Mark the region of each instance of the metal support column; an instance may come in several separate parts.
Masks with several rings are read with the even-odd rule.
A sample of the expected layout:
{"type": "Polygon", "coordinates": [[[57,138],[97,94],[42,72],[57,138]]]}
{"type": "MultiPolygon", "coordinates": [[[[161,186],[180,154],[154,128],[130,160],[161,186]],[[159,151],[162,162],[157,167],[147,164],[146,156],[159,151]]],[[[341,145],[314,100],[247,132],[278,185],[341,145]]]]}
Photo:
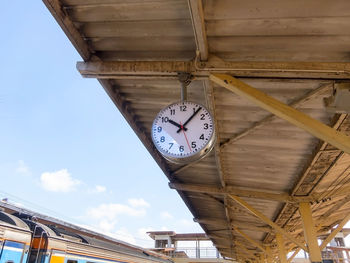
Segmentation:
{"type": "Polygon", "coordinates": [[[273,259],[272,252],[270,246],[266,246],[266,249],[265,249],[267,253],[266,262],[267,263],[273,263],[273,259]]]}
{"type": "Polygon", "coordinates": [[[285,247],[285,244],[283,236],[279,233],[276,233],[276,238],[278,250],[280,263],[287,263],[287,255],[285,247]]]}
{"type": "Polygon", "coordinates": [[[196,240],[196,258],[199,259],[200,257],[200,247],[199,240],[196,240]]]}
{"type": "Polygon", "coordinates": [[[263,253],[261,254],[260,255],[260,261],[258,262],[262,263],[265,263],[265,254],[263,253]]]}
{"type": "Polygon", "coordinates": [[[313,263],[318,262],[322,262],[321,252],[319,247],[318,244],[316,231],[313,219],[312,218],[312,214],[311,207],[310,203],[300,203],[299,206],[299,210],[302,220],[304,232],[304,234],[308,249],[310,261],[313,263]]]}

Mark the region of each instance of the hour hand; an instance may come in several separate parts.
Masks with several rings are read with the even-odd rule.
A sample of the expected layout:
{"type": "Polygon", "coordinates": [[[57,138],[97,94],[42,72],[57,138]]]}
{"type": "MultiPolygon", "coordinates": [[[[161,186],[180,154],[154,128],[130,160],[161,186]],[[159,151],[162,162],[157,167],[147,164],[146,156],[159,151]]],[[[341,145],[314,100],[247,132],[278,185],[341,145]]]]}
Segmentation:
{"type": "Polygon", "coordinates": [[[170,123],[179,128],[180,130],[183,129],[186,131],[187,131],[187,128],[186,128],[174,121],[170,119],[169,118],[169,123],[170,123]]]}

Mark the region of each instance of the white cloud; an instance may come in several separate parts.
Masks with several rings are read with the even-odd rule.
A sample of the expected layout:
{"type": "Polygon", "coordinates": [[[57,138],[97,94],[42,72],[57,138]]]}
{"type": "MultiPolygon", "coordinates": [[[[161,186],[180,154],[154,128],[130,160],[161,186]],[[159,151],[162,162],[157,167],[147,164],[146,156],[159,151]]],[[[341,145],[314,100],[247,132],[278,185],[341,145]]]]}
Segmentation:
{"type": "Polygon", "coordinates": [[[115,203],[112,203],[108,204],[102,204],[97,207],[88,209],[87,214],[91,217],[95,219],[101,219],[116,220],[117,216],[120,215],[136,216],[143,216],[146,214],[146,210],[142,208],[143,209],[137,209],[126,205],[115,203]]]}
{"type": "Polygon", "coordinates": [[[81,183],[79,180],[72,178],[70,174],[67,170],[68,169],[64,169],[54,172],[46,172],[42,173],[40,180],[41,181],[41,185],[45,190],[55,192],[69,192],[75,190],[75,187],[81,183]]]}
{"type": "Polygon", "coordinates": [[[101,193],[106,191],[107,190],[105,186],[97,185],[96,185],[95,189],[97,193],[101,193]]]}
{"type": "Polygon", "coordinates": [[[140,198],[134,198],[132,199],[128,199],[128,203],[133,207],[150,207],[150,204],[145,201],[144,199],[140,198]]]}
{"type": "Polygon", "coordinates": [[[162,219],[171,219],[174,217],[167,211],[162,211],[160,215],[162,219]]]}
{"type": "Polygon", "coordinates": [[[100,233],[104,235],[136,245],[136,241],[132,234],[125,228],[120,228],[115,231],[113,231],[113,230],[115,226],[115,222],[109,222],[106,220],[101,220],[99,224],[94,226],[80,224],[79,226],[83,228],[88,229],[95,232],[100,233]]]}
{"type": "Polygon", "coordinates": [[[99,193],[103,193],[107,191],[107,188],[105,186],[97,185],[92,189],[90,189],[89,188],[88,193],[93,194],[99,193]]]}
{"type": "Polygon", "coordinates": [[[24,175],[30,175],[30,170],[28,166],[27,166],[23,160],[19,160],[16,168],[16,173],[18,173],[24,175]]]}
{"type": "Polygon", "coordinates": [[[136,245],[136,241],[135,239],[129,231],[125,228],[120,228],[114,233],[112,233],[113,237],[114,237],[120,240],[136,245]]]}
{"type": "Polygon", "coordinates": [[[149,205],[145,200],[141,199],[129,199],[127,204],[113,203],[107,203],[98,205],[98,206],[89,208],[86,213],[85,217],[88,217],[90,222],[94,225],[94,230],[103,234],[129,243],[141,245],[146,238],[147,245],[146,243],[144,244],[148,246],[153,244],[145,233],[147,230],[136,233],[135,236],[139,238],[137,242],[135,238],[125,227],[118,228],[118,224],[119,219],[123,216],[136,217],[142,217],[146,215],[147,210],[146,210],[149,205]],[[142,236],[141,232],[143,232],[142,236]]]}
{"type": "Polygon", "coordinates": [[[102,219],[98,224],[98,229],[102,230],[102,232],[107,233],[111,233],[115,227],[115,226],[117,222],[116,220],[112,221],[102,219]]]}

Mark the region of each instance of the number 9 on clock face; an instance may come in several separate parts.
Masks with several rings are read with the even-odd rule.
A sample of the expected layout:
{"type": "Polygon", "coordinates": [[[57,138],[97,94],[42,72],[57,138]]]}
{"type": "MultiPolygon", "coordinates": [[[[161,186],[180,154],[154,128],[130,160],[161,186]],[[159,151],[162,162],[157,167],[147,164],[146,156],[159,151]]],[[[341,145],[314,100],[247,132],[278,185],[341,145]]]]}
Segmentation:
{"type": "Polygon", "coordinates": [[[199,159],[205,156],[213,147],[215,139],[215,132],[213,118],[207,109],[203,106],[194,102],[184,101],[169,105],[160,111],[153,122],[152,129],[152,139],[158,151],[167,159],[172,162],[182,164],[191,162],[199,159]]]}

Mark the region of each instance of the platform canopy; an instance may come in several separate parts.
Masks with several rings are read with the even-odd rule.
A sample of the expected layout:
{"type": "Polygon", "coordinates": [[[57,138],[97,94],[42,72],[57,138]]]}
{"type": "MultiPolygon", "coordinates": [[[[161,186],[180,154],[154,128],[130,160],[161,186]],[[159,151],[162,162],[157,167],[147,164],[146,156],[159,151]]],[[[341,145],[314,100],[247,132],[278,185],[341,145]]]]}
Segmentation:
{"type": "Polygon", "coordinates": [[[350,81],[350,1],[344,0],[301,1],[257,0],[246,1],[226,0],[43,0],[46,5],[84,60],[76,65],[82,76],[97,78],[110,97],[168,178],[172,189],[176,189],[192,213],[195,221],[199,223],[223,256],[241,261],[258,261],[264,258],[273,260],[278,253],[303,249],[312,253],[312,237],[322,236],[348,220],[350,211],[350,138],[350,120],[347,114],[326,112],[322,99],[331,96],[338,84],[350,81]],[[168,162],[158,153],[151,141],[151,127],[153,119],[162,107],[179,100],[180,88],[177,72],[189,72],[195,77],[188,88],[188,99],[208,106],[214,116],[217,129],[215,149],[208,156],[200,161],[186,165],[176,165],[168,162]]]}

